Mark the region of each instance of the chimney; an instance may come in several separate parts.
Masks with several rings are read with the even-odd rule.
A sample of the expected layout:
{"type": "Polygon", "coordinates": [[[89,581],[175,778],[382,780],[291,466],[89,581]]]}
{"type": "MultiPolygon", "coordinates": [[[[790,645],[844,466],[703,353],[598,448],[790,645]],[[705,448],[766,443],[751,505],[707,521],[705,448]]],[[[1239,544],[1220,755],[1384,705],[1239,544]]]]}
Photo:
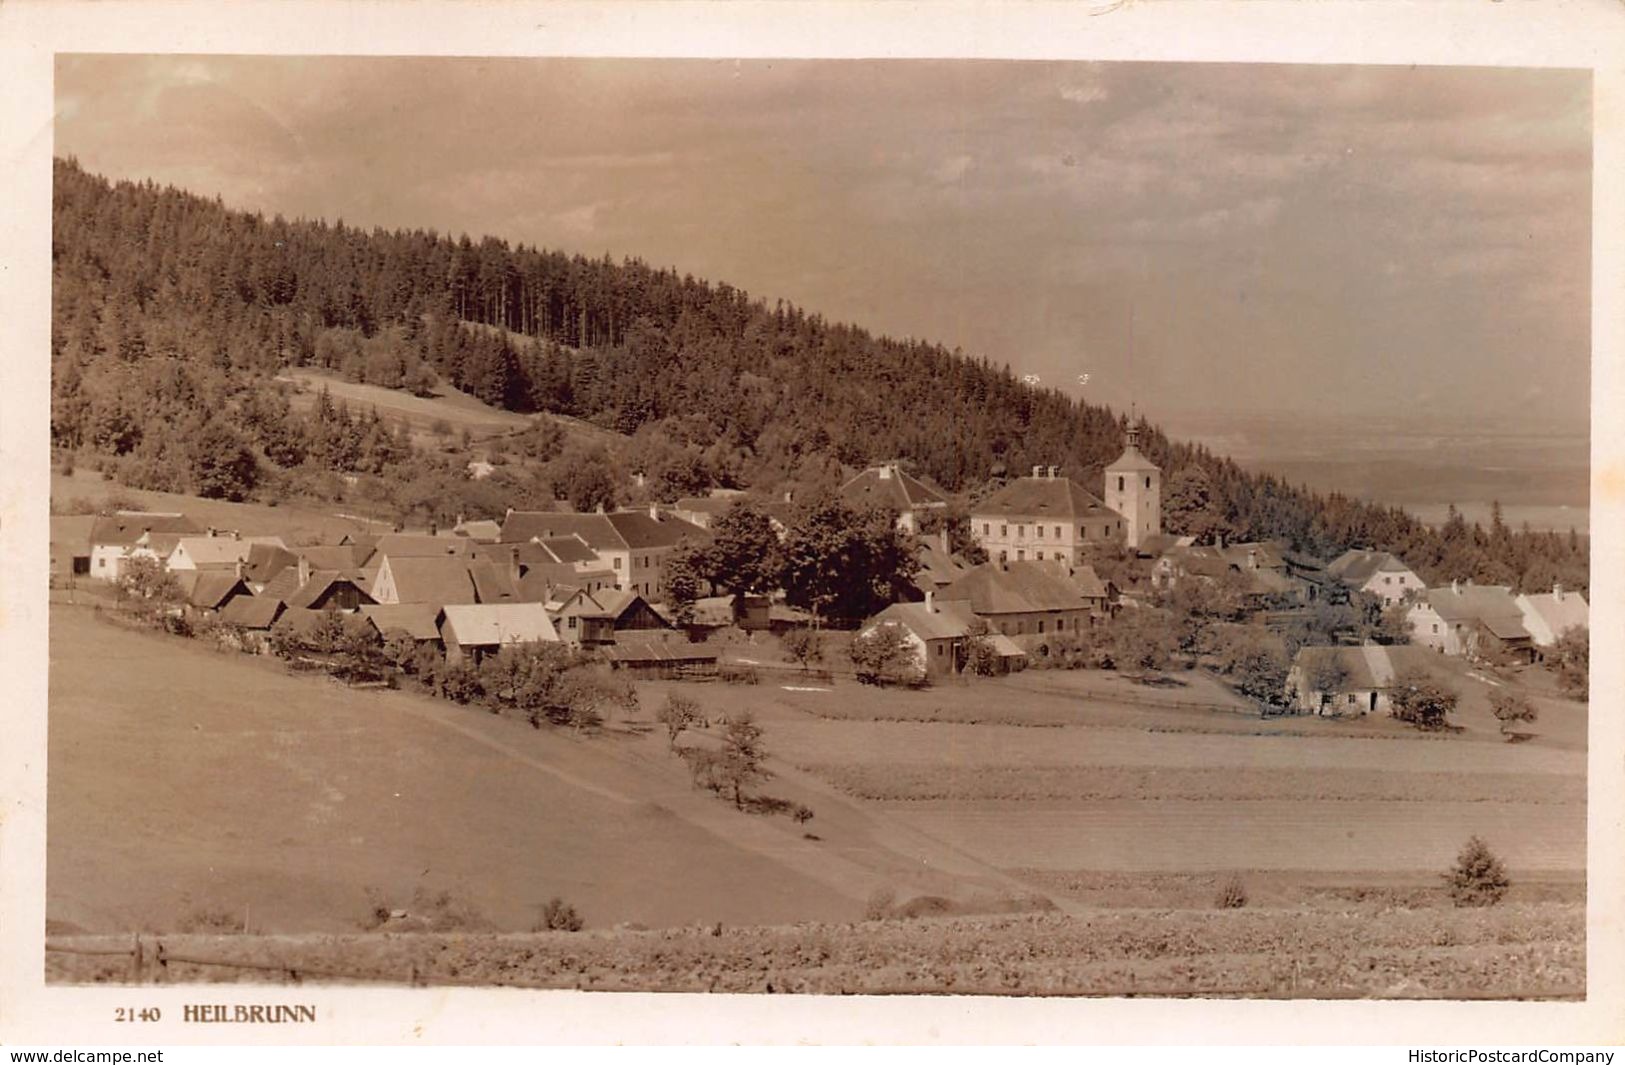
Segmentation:
{"type": "Polygon", "coordinates": [[[510,506],[506,508],[505,517],[505,521],[513,515],[515,509],[510,506]]]}
{"type": "Polygon", "coordinates": [[[1564,591],[1563,586],[1559,581],[1553,584],[1553,599],[1558,602],[1563,602],[1564,591]]]}
{"type": "Polygon", "coordinates": [[[1451,581],[1451,587],[1452,593],[1460,593],[1460,583],[1458,579],[1453,578],[1451,581]]]}
{"type": "Polygon", "coordinates": [[[210,538],[214,538],[218,532],[216,528],[211,526],[206,528],[206,536],[210,538]]]}
{"type": "Polygon", "coordinates": [[[428,535],[433,536],[438,535],[438,527],[437,522],[431,520],[428,525],[428,535]]]}
{"type": "Polygon", "coordinates": [[[465,514],[462,512],[458,512],[456,520],[456,524],[459,528],[465,524],[465,514]]]}
{"type": "Polygon", "coordinates": [[[514,547],[509,552],[509,573],[510,579],[513,583],[517,584],[523,576],[523,570],[518,555],[518,548],[514,547]]]}
{"type": "Polygon", "coordinates": [[[949,533],[945,524],[939,533],[940,541],[940,548],[943,554],[947,555],[951,555],[949,533]]]}
{"type": "Polygon", "coordinates": [[[934,601],[934,591],[927,590],[924,594],[924,603],[927,613],[935,613],[936,609],[934,601]]]}
{"type": "Polygon", "coordinates": [[[298,560],[298,567],[297,571],[299,587],[303,588],[310,581],[311,575],[310,563],[307,557],[301,555],[298,560]]]}
{"type": "Polygon", "coordinates": [[[648,508],[649,518],[654,521],[659,522],[661,518],[657,503],[651,502],[648,508]]]}
{"type": "Polygon", "coordinates": [[[240,530],[232,530],[232,539],[236,541],[241,541],[241,535],[240,530]]]}
{"type": "Polygon", "coordinates": [[[604,504],[600,502],[596,505],[595,509],[595,513],[600,514],[605,514],[605,509],[604,504]]]}
{"type": "Polygon", "coordinates": [[[1247,561],[1249,569],[1258,569],[1258,553],[1256,548],[1250,548],[1247,553],[1247,561]]]}
{"type": "Polygon", "coordinates": [[[889,480],[892,476],[892,466],[888,464],[883,464],[878,467],[878,475],[881,480],[889,480]]]}
{"type": "Polygon", "coordinates": [[[1059,471],[1059,467],[1052,465],[1048,467],[1048,477],[1051,479],[1055,479],[1059,471]]]}
{"type": "Polygon", "coordinates": [[[235,561],[234,571],[236,579],[241,580],[244,576],[244,561],[240,558],[235,561]]]}
{"type": "Polygon", "coordinates": [[[1036,479],[1041,478],[1043,475],[1044,466],[1040,465],[1033,465],[1031,476],[1036,479]]]}
{"type": "Polygon", "coordinates": [[[793,490],[786,490],[783,494],[783,502],[787,504],[793,502],[793,490]]]}

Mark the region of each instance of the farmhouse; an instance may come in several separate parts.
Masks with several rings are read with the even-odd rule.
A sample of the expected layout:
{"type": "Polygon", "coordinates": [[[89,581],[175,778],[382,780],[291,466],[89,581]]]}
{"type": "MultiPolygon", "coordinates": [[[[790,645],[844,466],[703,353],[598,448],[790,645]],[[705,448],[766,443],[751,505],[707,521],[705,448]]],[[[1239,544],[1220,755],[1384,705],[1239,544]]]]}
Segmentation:
{"type": "Polygon", "coordinates": [[[993,561],[1085,561],[1084,544],[1122,537],[1126,520],[1075,481],[1060,475],[1057,467],[1034,466],[1031,476],[1015,479],[971,509],[972,533],[993,561]]]}
{"type": "Polygon", "coordinates": [[[1287,687],[1295,709],[1324,716],[1347,716],[1391,712],[1390,694],[1398,677],[1423,665],[1426,651],[1406,645],[1386,646],[1368,644],[1356,647],[1303,647],[1296,655],[1288,674],[1287,687]]]}
{"type": "Polygon", "coordinates": [[[245,581],[236,571],[193,570],[176,573],[175,580],[181,590],[185,604],[192,609],[207,614],[219,611],[237,597],[251,597],[252,593],[245,581]]]}
{"type": "Polygon", "coordinates": [[[269,632],[286,609],[286,605],[279,599],[262,596],[239,595],[230,599],[220,611],[219,620],[240,630],[243,647],[261,654],[266,651],[269,632]]]}
{"type": "Polygon", "coordinates": [[[112,515],[97,519],[92,529],[90,539],[90,576],[96,579],[114,581],[121,577],[124,563],[138,543],[149,534],[192,535],[204,531],[196,522],[177,512],[147,512],[119,511],[112,515]]]}
{"type": "Polygon", "coordinates": [[[455,604],[446,606],[440,630],[449,663],[468,658],[476,667],[485,656],[497,653],[503,646],[539,642],[558,642],[558,634],[542,603],[500,603],[496,604],[455,604]]]}
{"type": "Polygon", "coordinates": [[[243,567],[243,576],[255,594],[260,594],[268,583],[286,569],[297,566],[299,556],[284,547],[266,543],[252,543],[243,567]]]}
{"type": "Polygon", "coordinates": [[[669,630],[674,626],[639,594],[628,590],[610,589],[593,593],[593,598],[611,619],[615,631],[638,630],[669,630]]]}
{"type": "Polygon", "coordinates": [[[236,571],[239,564],[247,561],[255,544],[259,543],[268,547],[285,549],[286,545],[279,537],[257,537],[245,539],[238,535],[216,535],[212,533],[208,536],[180,536],[172,549],[164,555],[165,565],[172,572],[203,570],[236,571]]]}
{"type": "Polygon", "coordinates": [[[1108,617],[1113,590],[1088,566],[1070,567],[1063,563],[1015,562],[989,562],[976,567],[942,591],[940,597],[945,606],[951,602],[965,602],[972,614],[986,622],[992,632],[1016,638],[1016,643],[1029,649],[1042,643],[1043,636],[1083,630],[1108,617]]]}
{"type": "Polygon", "coordinates": [[[444,616],[443,608],[434,604],[410,603],[406,604],[365,604],[360,607],[360,613],[370,619],[386,640],[396,634],[404,634],[420,646],[426,644],[443,650],[443,643],[440,629],[444,616]]]}
{"type": "Polygon", "coordinates": [[[946,512],[947,502],[943,495],[900,467],[895,461],[868,468],[847,481],[840,489],[840,496],[849,506],[862,507],[884,506],[897,513],[897,527],[905,533],[920,533],[926,515],[933,513],[940,515],[946,512]]]}
{"type": "Polygon", "coordinates": [[[1561,584],[1554,584],[1551,594],[1520,594],[1516,599],[1525,627],[1530,633],[1535,646],[1542,649],[1551,648],[1567,630],[1589,628],[1589,609],[1585,598],[1579,593],[1565,589],[1561,584]]]}
{"type": "Polygon", "coordinates": [[[614,574],[616,587],[650,597],[660,594],[665,558],[684,540],[700,541],[710,538],[708,533],[699,526],[670,514],[662,515],[657,505],[651,505],[647,510],[592,514],[510,511],[502,527],[502,543],[519,543],[535,540],[549,543],[556,538],[578,538],[614,574]]]}
{"type": "Polygon", "coordinates": [[[1270,541],[1238,544],[1196,545],[1179,544],[1165,550],[1152,566],[1151,580],[1154,587],[1170,590],[1186,580],[1227,581],[1242,598],[1247,608],[1258,609],[1288,601],[1298,603],[1306,602],[1318,596],[1311,582],[1291,575],[1282,550],[1270,541]]]}
{"type": "Polygon", "coordinates": [[[358,571],[313,570],[306,559],[300,558],[294,566],[285,569],[269,582],[259,594],[283,600],[292,610],[339,610],[353,613],[360,605],[375,602],[358,571]]]}
{"type": "Polygon", "coordinates": [[[464,557],[439,557],[385,556],[372,585],[372,596],[380,604],[420,603],[437,605],[496,603],[517,601],[517,594],[508,572],[491,563],[464,557]]]}
{"type": "Polygon", "coordinates": [[[873,617],[859,632],[859,637],[866,637],[885,625],[901,628],[913,656],[916,668],[927,677],[954,675],[965,665],[963,644],[977,618],[966,601],[938,601],[933,592],[921,603],[895,603],[873,617]]]}
{"type": "Polygon", "coordinates": [[[1490,659],[1503,658],[1531,662],[1535,656],[1535,641],[1524,623],[1524,615],[1507,586],[1481,586],[1453,581],[1450,586],[1427,590],[1423,597],[1411,606],[1407,614],[1414,643],[1448,655],[1490,659]]]}
{"type": "Polygon", "coordinates": [[[1385,608],[1426,592],[1426,584],[1405,563],[1387,551],[1349,550],[1326,567],[1327,574],[1350,589],[1364,592],[1380,597],[1385,608]]]}

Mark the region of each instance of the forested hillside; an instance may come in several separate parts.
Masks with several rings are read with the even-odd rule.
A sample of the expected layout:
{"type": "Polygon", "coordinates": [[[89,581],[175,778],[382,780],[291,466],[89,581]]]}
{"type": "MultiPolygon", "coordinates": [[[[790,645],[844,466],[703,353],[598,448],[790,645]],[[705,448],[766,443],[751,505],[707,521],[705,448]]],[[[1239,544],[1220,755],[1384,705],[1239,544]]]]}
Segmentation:
{"type": "MultiPolygon", "coordinates": [[[[634,260],[621,263],[424,231],[363,231],[335,223],[266,219],[172,188],[103,180],[59,159],[54,193],[53,443],[68,451],[99,455],[127,483],[219,494],[335,491],[334,474],[374,477],[360,486],[405,514],[451,500],[475,510],[532,502],[563,486],[573,467],[609,461],[604,455],[557,455],[558,439],[529,438],[524,453],[552,464],[535,477],[516,470],[477,490],[461,485],[458,465],[416,452],[402,433],[324,401],[308,414],[295,413],[270,380],[285,367],[322,367],[366,383],[425,391],[440,379],[507,410],[570,414],[631,437],[616,473],[647,472],[655,494],[728,486],[829,485],[847,468],[900,458],[952,490],[975,494],[993,477],[1055,463],[1098,492],[1101,468],[1121,451],[1126,420],[1111,411],[1021,383],[1007,368],[923,342],[895,340],[634,260]]],[[[1432,580],[1457,576],[1533,587],[1588,584],[1586,545],[1579,537],[1452,524],[1433,531],[1398,510],[1303,491],[1147,428],[1143,447],[1168,477],[1168,524],[1173,531],[1225,530],[1244,538],[1279,538],[1327,558],[1352,545],[1393,549],[1432,580]]]]}

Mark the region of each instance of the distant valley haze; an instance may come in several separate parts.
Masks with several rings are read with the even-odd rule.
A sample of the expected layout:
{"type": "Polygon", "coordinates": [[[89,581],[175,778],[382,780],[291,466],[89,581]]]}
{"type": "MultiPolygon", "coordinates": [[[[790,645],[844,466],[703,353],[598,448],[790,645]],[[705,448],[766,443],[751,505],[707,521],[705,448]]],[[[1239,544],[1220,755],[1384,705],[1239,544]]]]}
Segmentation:
{"type": "Polygon", "coordinates": [[[136,56],[96,55],[58,59],[56,152],[106,176],[168,183],[264,214],[485,236],[592,256],[635,257],[880,332],[944,343],[1095,403],[1136,409],[1173,433],[1302,482],[1415,506],[1502,502],[1584,512],[1589,425],[1591,90],[1586,72],[1517,69],[983,61],[765,61],[136,56]],[[1359,464],[1394,462],[1377,484],[1359,464]]]}

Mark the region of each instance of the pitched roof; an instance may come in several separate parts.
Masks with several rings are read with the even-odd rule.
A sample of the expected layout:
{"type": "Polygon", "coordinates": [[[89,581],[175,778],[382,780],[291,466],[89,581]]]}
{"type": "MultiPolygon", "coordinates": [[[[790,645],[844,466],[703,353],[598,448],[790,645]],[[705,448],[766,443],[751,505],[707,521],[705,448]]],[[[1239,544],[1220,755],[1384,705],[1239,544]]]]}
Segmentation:
{"type": "Polygon", "coordinates": [[[990,517],[1056,519],[1071,521],[1098,519],[1120,520],[1120,516],[1081,485],[1067,477],[1023,476],[1010,481],[1005,486],[971,509],[974,518],[990,517]]]}
{"type": "MultiPolygon", "coordinates": [[[[216,566],[221,567],[233,566],[240,561],[246,561],[253,547],[253,542],[228,536],[183,536],[179,540],[175,548],[184,550],[196,567],[216,566]]],[[[270,546],[286,546],[279,541],[259,541],[270,546]]]]}
{"type": "Polygon", "coordinates": [[[322,545],[303,547],[297,553],[306,559],[312,569],[333,570],[360,570],[366,563],[374,551],[363,545],[352,544],[348,545],[322,545]]]}
{"type": "Polygon", "coordinates": [[[187,535],[203,532],[203,528],[191,519],[180,513],[119,511],[115,514],[98,518],[92,530],[91,539],[92,544],[132,545],[145,533],[151,532],[187,535]]]}
{"type": "Polygon", "coordinates": [[[965,600],[976,615],[1036,612],[1087,608],[1082,585],[1075,582],[1058,564],[1050,562],[1020,561],[1003,563],[986,563],[976,567],[942,591],[939,597],[945,600],[965,600]]]}
{"type": "Polygon", "coordinates": [[[677,516],[668,514],[657,519],[645,511],[618,511],[605,515],[615,530],[630,549],[648,549],[673,547],[685,538],[698,541],[711,539],[711,534],[699,526],[677,516]]]}
{"type": "Polygon", "coordinates": [[[1340,691],[1385,689],[1393,687],[1398,677],[1428,661],[1426,650],[1405,644],[1390,646],[1369,644],[1360,646],[1309,646],[1301,648],[1293,659],[1293,668],[1307,679],[1324,663],[1335,660],[1342,668],[1345,678],[1340,691]]]}
{"type": "MultiPolygon", "coordinates": [[[[608,615],[618,620],[626,615],[639,602],[649,605],[639,593],[626,589],[602,589],[593,596],[608,615]]],[[[650,610],[665,621],[665,616],[651,606],[650,610]]]]}
{"type": "Polygon", "coordinates": [[[404,632],[415,640],[426,641],[436,641],[440,639],[439,623],[442,612],[440,607],[433,604],[403,603],[399,604],[368,604],[361,607],[360,612],[371,619],[382,634],[387,635],[396,631],[404,632]]]}
{"type": "Polygon", "coordinates": [[[521,542],[537,539],[547,540],[558,537],[578,536],[595,550],[625,550],[629,546],[605,514],[594,513],[590,514],[541,511],[512,511],[502,525],[501,542],[521,542]]]}
{"type": "Polygon", "coordinates": [[[930,607],[923,603],[893,603],[878,614],[864,627],[865,631],[874,625],[893,623],[902,625],[922,640],[957,639],[965,636],[968,629],[977,619],[968,602],[961,600],[947,600],[935,599],[930,607]]]}
{"type": "Polygon", "coordinates": [[[1153,463],[1133,444],[1129,444],[1119,458],[1105,468],[1107,473],[1146,472],[1154,472],[1160,469],[1153,463]]]}
{"type": "Polygon", "coordinates": [[[1517,600],[1524,617],[1525,626],[1542,646],[1549,645],[1570,628],[1589,628],[1589,607],[1584,597],[1577,592],[1563,591],[1560,599],[1554,592],[1520,596],[1517,600]]]}
{"type": "Polygon", "coordinates": [[[264,585],[286,569],[297,565],[298,555],[284,547],[262,543],[253,543],[244,564],[244,577],[257,584],[264,585]]]}
{"type": "Polygon", "coordinates": [[[205,609],[218,609],[222,603],[233,596],[251,594],[247,586],[233,571],[194,571],[180,571],[173,575],[183,593],[188,604],[205,609]]]}
{"type": "Polygon", "coordinates": [[[384,557],[465,557],[471,553],[474,542],[465,537],[392,533],[379,537],[374,554],[384,557]]]}
{"type": "Polygon", "coordinates": [[[455,526],[453,531],[455,535],[465,536],[478,542],[493,543],[500,539],[501,527],[500,523],[494,520],[477,520],[462,522],[455,526]]]}
{"type": "Polygon", "coordinates": [[[566,536],[545,539],[533,545],[542,549],[548,557],[548,561],[567,564],[595,561],[598,557],[587,543],[578,536],[566,536]]]}
{"type": "Polygon", "coordinates": [[[619,641],[605,648],[602,653],[610,661],[625,663],[662,663],[715,662],[720,654],[713,648],[684,641],[619,641]]]}
{"type": "Polygon", "coordinates": [[[220,616],[223,621],[250,629],[269,629],[287,607],[281,600],[264,596],[240,595],[233,598],[221,609],[220,616]]]}
{"type": "MultiPolygon", "coordinates": [[[[1516,624],[1517,629],[1522,629],[1522,613],[1507,586],[1468,585],[1442,586],[1426,591],[1426,601],[1441,618],[1451,622],[1488,621],[1493,618],[1516,624]]],[[[1506,625],[1507,631],[1513,631],[1510,625],[1506,625]]],[[[1526,629],[1521,635],[1528,637],[1526,629]]]]}
{"type": "Polygon", "coordinates": [[[1372,576],[1380,572],[1409,572],[1409,568],[1399,559],[1387,551],[1359,550],[1348,550],[1325,568],[1329,574],[1346,584],[1359,585],[1366,583],[1372,576]]]}
{"type": "MultiPolygon", "coordinates": [[[[486,574],[489,583],[496,569],[490,562],[472,562],[464,558],[444,557],[390,556],[386,562],[393,581],[397,601],[403,603],[426,603],[441,606],[452,604],[471,604],[481,602],[482,598],[474,574],[476,567],[486,574]]],[[[512,585],[507,584],[508,597],[512,596],[512,585]]]]}
{"type": "Polygon", "coordinates": [[[448,638],[463,646],[497,646],[524,642],[557,641],[558,636],[544,605],[540,603],[499,603],[495,604],[452,604],[445,607],[445,618],[442,630],[448,638]]]}
{"type": "Polygon", "coordinates": [[[892,462],[866,469],[847,481],[840,489],[840,496],[849,504],[887,506],[899,512],[906,512],[917,508],[946,506],[946,500],[942,495],[892,462]]]}
{"type": "MultiPolygon", "coordinates": [[[[298,635],[306,635],[327,619],[335,615],[334,611],[289,607],[277,621],[277,625],[285,625],[298,635]]],[[[348,633],[369,632],[375,636],[380,635],[372,619],[361,613],[350,614],[342,613],[336,615],[342,619],[343,629],[348,633]]]]}
{"type": "Polygon", "coordinates": [[[86,548],[87,554],[97,520],[97,515],[50,515],[49,541],[54,544],[70,545],[86,548]]]}
{"type": "Polygon", "coordinates": [[[306,609],[317,605],[335,584],[349,583],[356,588],[362,602],[373,602],[373,597],[364,586],[361,578],[352,571],[313,571],[308,582],[290,592],[285,599],[290,609],[306,609]]]}

